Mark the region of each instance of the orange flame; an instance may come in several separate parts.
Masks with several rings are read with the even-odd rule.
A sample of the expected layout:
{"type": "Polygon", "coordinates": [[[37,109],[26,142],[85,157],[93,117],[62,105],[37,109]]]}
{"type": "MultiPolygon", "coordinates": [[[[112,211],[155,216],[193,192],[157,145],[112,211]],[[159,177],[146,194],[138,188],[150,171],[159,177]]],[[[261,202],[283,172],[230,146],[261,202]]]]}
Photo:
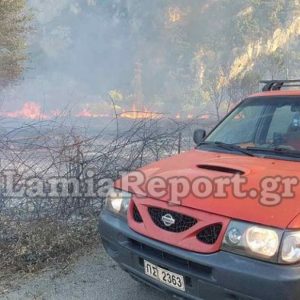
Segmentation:
{"type": "Polygon", "coordinates": [[[131,109],[131,111],[124,111],[118,115],[122,118],[135,119],[155,119],[159,118],[161,114],[150,111],[147,108],[143,107],[145,108],[141,111],[137,110],[136,106],[134,104],[131,109]]]}
{"type": "Polygon", "coordinates": [[[209,120],[210,118],[210,116],[206,114],[207,115],[203,115],[199,117],[199,119],[204,120],[209,120]]]}
{"type": "Polygon", "coordinates": [[[29,102],[31,101],[24,103],[23,107],[19,110],[12,112],[1,112],[0,115],[4,117],[17,118],[22,118],[34,120],[42,119],[46,119],[49,117],[41,111],[41,106],[38,104],[34,102],[29,102]]]}
{"type": "MultiPolygon", "coordinates": [[[[0,116],[4,117],[17,118],[21,118],[33,120],[42,120],[49,119],[57,117],[66,116],[66,113],[57,109],[51,111],[47,114],[43,113],[40,105],[34,102],[26,102],[20,110],[7,112],[0,112],[0,116]]],[[[137,109],[137,107],[134,103],[129,111],[124,110],[117,115],[121,118],[128,119],[138,119],[136,120],[146,119],[153,120],[161,118],[164,114],[151,111],[145,107],[141,110],[137,109]]],[[[89,118],[114,117],[114,113],[103,113],[93,112],[92,108],[87,104],[82,110],[74,116],[84,118],[89,118]]],[[[185,114],[177,113],[172,116],[179,120],[182,119],[193,119],[196,117],[191,113],[185,114]]],[[[208,120],[210,115],[203,115],[197,118],[201,119],[208,120]]]]}
{"type": "Polygon", "coordinates": [[[93,117],[93,115],[90,111],[89,109],[85,108],[81,110],[76,116],[78,117],[82,117],[89,118],[93,117]]]}

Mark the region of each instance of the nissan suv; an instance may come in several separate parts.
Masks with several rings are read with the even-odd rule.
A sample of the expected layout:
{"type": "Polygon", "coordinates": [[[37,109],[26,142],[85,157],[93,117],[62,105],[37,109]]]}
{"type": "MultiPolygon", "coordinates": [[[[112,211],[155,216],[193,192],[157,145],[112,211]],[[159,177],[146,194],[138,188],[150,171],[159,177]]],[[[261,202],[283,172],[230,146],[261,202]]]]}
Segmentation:
{"type": "Polygon", "coordinates": [[[291,81],[276,80],[266,81],[262,92],[248,97],[235,108],[208,134],[203,130],[199,129],[194,132],[195,149],[148,165],[117,180],[107,196],[105,207],[100,216],[99,229],[103,244],[108,254],[127,272],[136,280],[180,298],[199,299],[300,299],[300,90],[295,89],[300,81],[291,81]]]}

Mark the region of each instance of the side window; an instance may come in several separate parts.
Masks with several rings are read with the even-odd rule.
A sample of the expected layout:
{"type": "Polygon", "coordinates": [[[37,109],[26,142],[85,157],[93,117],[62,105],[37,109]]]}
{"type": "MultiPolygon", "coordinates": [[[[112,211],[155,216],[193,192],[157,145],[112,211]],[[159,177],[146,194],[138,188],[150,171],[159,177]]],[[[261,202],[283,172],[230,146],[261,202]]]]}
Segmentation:
{"type": "Polygon", "coordinates": [[[267,140],[268,144],[273,142],[274,134],[284,135],[287,133],[290,126],[292,124],[295,113],[291,111],[291,105],[287,105],[276,109],[273,115],[273,117],[268,131],[267,140]]]}

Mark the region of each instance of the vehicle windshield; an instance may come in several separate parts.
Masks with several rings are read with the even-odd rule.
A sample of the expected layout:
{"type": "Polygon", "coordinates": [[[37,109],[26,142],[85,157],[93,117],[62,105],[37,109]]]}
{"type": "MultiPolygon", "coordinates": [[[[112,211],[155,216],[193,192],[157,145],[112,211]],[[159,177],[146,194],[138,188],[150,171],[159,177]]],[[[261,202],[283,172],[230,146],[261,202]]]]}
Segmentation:
{"type": "Polygon", "coordinates": [[[224,143],[237,146],[251,151],[263,151],[267,156],[269,151],[269,153],[283,156],[290,155],[296,156],[300,158],[300,97],[287,96],[277,97],[266,97],[250,98],[246,100],[240,105],[222,122],[215,129],[205,140],[205,144],[214,143],[224,143]]]}

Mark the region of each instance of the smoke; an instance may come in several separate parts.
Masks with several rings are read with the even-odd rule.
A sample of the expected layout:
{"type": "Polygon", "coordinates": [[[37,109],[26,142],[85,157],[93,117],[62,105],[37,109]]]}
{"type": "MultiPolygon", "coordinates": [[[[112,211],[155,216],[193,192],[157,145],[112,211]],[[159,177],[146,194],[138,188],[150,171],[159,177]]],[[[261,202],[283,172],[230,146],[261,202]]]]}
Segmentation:
{"type": "Polygon", "coordinates": [[[282,48],[286,45],[293,39],[299,38],[300,34],[300,17],[297,16],[287,28],[277,28],[274,32],[272,37],[266,41],[261,40],[253,44],[253,43],[249,44],[244,54],[236,58],[231,68],[229,75],[229,80],[234,79],[252,69],[256,59],[263,54],[264,55],[268,55],[273,53],[280,48],[282,48]]]}
{"type": "MultiPolygon", "coordinates": [[[[228,85],[229,81],[241,78],[248,72],[253,70],[259,73],[259,77],[267,77],[262,71],[255,69],[259,59],[287,47],[292,41],[299,40],[300,30],[299,16],[292,7],[299,5],[299,0],[291,1],[281,6],[282,1],[266,1],[248,1],[192,0],[185,2],[180,0],[152,1],[128,0],[27,0],[34,16],[33,29],[28,42],[29,59],[26,72],[19,82],[0,92],[0,96],[4,103],[2,109],[11,116],[35,118],[51,117],[52,111],[61,112],[66,106],[72,115],[87,117],[106,116],[112,109],[110,95],[111,91],[118,91],[122,96],[115,100],[119,112],[130,109],[135,105],[140,110],[177,114],[179,112],[187,116],[207,113],[208,109],[201,88],[216,79],[220,81],[217,87],[228,85]],[[27,114],[27,107],[32,113],[27,114]]],[[[289,54],[290,63],[297,72],[297,65],[289,54]]],[[[294,52],[298,51],[295,45],[294,52]]]]}
{"type": "Polygon", "coordinates": [[[27,70],[23,79],[3,92],[1,96],[5,101],[3,110],[20,110],[25,101],[37,102],[45,112],[70,105],[75,112],[83,109],[87,103],[105,103],[108,91],[117,88],[127,88],[131,84],[128,74],[133,63],[128,32],[118,20],[112,20],[106,11],[96,5],[96,1],[88,0],[75,1],[69,0],[52,0],[48,1],[34,0],[28,0],[34,15],[34,30],[29,41],[30,46],[29,51],[30,57],[27,70]]]}

